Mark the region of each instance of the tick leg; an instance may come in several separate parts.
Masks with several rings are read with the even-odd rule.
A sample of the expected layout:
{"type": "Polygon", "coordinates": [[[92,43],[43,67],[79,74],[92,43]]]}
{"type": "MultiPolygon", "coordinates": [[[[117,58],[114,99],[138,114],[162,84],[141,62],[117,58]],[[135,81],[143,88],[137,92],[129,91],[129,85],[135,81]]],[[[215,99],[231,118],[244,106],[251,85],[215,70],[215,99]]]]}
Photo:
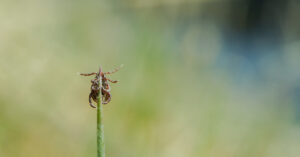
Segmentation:
{"type": "Polygon", "coordinates": [[[119,81],[117,80],[111,80],[107,78],[106,79],[112,83],[117,83],[119,81]]]}
{"type": "Polygon", "coordinates": [[[80,75],[84,76],[88,76],[95,75],[98,73],[80,73],[80,75]]]}
{"type": "Polygon", "coordinates": [[[90,93],[89,96],[89,103],[92,108],[96,108],[96,106],[92,104],[92,93],[90,93]]]}
{"type": "Polygon", "coordinates": [[[110,102],[111,98],[111,94],[107,91],[108,90],[102,89],[102,96],[103,94],[102,100],[102,104],[106,104],[110,102]]]}
{"type": "Polygon", "coordinates": [[[114,70],[107,72],[103,73],[105,74],[112,74],[120,70],[123,66],[123,64],[121,65],[117,68],[115,68],[114,70]]]}

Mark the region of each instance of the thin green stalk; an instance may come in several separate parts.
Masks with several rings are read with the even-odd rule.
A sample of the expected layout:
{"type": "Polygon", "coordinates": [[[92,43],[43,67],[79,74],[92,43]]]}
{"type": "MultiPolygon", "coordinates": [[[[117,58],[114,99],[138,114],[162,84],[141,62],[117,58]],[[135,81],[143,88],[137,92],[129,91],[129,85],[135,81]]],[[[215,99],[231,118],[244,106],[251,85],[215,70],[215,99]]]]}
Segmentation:
{"type": "MultiPolygon", "coordinates": [[[[103,115],[102,110],[103,112],[103,105],[101,101],[102,99],[101,88],[102,90],[102,79],[101,74],[99,80],[100,91],[98,96],[97,109],[97,157],[105,157],[105,151],[104,134],[104,125],[102,123],[102,119],[103,115]]],[[[99,74],[101,73],[101,70],[100,69],[99,74]]]]}

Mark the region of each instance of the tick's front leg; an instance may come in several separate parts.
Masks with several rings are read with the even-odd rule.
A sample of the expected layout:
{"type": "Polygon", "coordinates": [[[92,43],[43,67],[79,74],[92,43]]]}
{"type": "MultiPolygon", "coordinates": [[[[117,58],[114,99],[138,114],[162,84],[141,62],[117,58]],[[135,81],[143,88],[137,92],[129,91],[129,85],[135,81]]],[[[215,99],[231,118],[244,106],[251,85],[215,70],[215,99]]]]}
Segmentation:
{"type": "Polygon", "coordinates": [[[105,74],[112,74],[120,70],[123,66],[123,64],[121,65],[117,68],[115,68],[114,70],[107,72],[103,73],[105,74]]]}
{"type": "Polygon", "coordinates": [[[89,76],[97,74],[98,73],[80,73],[80,75],[85,76],[89,76]]]}
{"type": "Polygon", "coordinates": [[[96,106],[92,104],[92,93],[90,93],[89,96],[89,103],[92,108],[96,108],[96,106]]]}

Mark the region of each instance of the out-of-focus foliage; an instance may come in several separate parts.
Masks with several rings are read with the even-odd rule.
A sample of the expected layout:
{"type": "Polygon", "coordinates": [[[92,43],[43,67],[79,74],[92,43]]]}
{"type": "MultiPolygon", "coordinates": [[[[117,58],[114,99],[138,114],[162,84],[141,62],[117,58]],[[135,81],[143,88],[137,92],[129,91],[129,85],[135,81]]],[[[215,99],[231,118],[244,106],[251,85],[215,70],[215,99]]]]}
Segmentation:
{"type": "Polygon", "coordinates": [[[94,72],[101,64],[104,70],[109,70],[121,64],[126,65],[119,72],[110,76],[111,79],[119,79],[120,83],[112,86],[112,102],[104,107],[105,140],[108,157],[223,157],[298,157],[300,153],[300,130],[299,125],[300,103],[300,72],[299,9],[298,1],[266,1],[261,8],[260,3],[215,0],[216,1],[200,0],[139,0],[133,1],[86,0],[65,1],[27,0],[1,0],[0,6],[0,157],[79,157],[96,155],[96,111],[88,105],[90,78],[78,76],[76,72],[94,72]],[[282,10],[276,10],[276,6],[282,6],[282,10]],[[256,17],[262,17],[258,22],[256,17]]]}

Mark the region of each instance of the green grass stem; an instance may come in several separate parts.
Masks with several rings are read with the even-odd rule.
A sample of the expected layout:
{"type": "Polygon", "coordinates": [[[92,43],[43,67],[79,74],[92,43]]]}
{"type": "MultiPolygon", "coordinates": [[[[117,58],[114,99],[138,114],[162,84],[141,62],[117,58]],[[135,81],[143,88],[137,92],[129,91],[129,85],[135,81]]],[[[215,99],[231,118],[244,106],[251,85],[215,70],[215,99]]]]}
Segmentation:
{"type": "Polygon", "coordinates": [[[103,105],[101,101],[102,99],[101,88],[102,90],[102,80],[101,75],[99,81],[100,91],[98,96],[97,109],[97,157],[105,157],[105,151],[104,134],[104,126],[102,121],[103,115],[103,105]]]}

